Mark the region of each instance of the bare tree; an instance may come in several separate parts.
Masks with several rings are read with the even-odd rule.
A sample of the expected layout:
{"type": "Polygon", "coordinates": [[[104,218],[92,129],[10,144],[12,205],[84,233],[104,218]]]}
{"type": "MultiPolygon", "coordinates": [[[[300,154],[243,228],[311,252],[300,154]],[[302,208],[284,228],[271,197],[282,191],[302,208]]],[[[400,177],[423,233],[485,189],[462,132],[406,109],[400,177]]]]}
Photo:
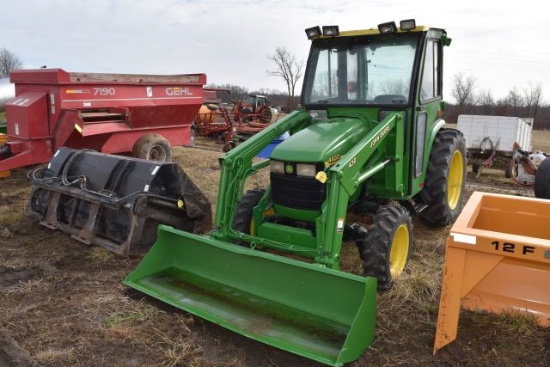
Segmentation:
{"type": "Polygon", "coordinates": [[[22,63],[20,59],[14,54],[8,50],[4,48],[0,48],[0,77],[2,78],[8,76],[11,70],[18,69],[22,68],[22,63]]]}
{"type": "Polygon", "coordinates": [[[456,102],[459,107],[464,107],[473,104],[474,100],[475,78],[471,76],[466,77],[462,73],[454,74],[451,94],[455,98],[456,102]]]}
{"type": "Polygon", "coordinates": [[[286,84],[289,97],[289,107],[292,111],[294,107],[294,100],[296,84],[301,77],[304,64],[303,61],[297,61],[295,55],[290,53],[285,47],[277,47],[275,53],[267,58],[274,61],[276,65],[276,69],[272,70],[267,70],[267,74],[270,76],[277,76],[283,78],[286,84]]]}
{"type": "Polygon", "coordinates": [[[515,86],[508,92],[506,97],[502,101],[504,105],[507,105],[512,116],[520,116],[521,108],[524,107],[524,98],[520,93],[515,86]]]}
{"type": "Polygon", "coordinates": [[[487,90],[483,90],[476,95],[475,97],[474,104],[478,106],[479,106],[481,112],[486,115],[490,115],[493,112],[495,104],[495,101],[490,90],[488,88],[487,90]]]}
{"type": "Polygon", "coordinates": [[[526,117],[531,117],[535,118],[538,112],[538,110],[542,101],[542,86],[540,82],[535,85],[529,82],[529,88],[522,91],[524,92],[523,96],[528,116],[526,117]]]}

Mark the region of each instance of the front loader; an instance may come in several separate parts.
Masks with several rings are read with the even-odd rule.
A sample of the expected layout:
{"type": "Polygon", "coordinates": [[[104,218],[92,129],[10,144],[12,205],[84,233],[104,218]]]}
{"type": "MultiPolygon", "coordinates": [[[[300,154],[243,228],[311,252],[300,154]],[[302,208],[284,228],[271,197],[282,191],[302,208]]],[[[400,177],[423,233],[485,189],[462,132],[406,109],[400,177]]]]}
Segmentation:
{"type": "Polygon", "coordinates": [[[411,212],[415,212],[430,226],[448,225],[456,219],[462,207],[466,166],[465,144],[461,132],[444,128],[442,94],[443,50],[451,41],[443,29],[415,25],[414,20],[406,20],[398,28],[394,22],[381,24],[373,29],[340,32],[337,26],[308,28],[305,32],[312,43],[305,73],[300,108],[221,157],[221,173],[214,230],[204,237],[159,225],[157,241],[138,266],[124,281],[126,285],[253,339],[332,366],[339,366],[359,358],[375,337],[376,292],[388,289],[405,268],[413,241],[411,212]],[[364,266],[364,275],[351,274],[340,270],[342,241],[355,241],[364,266]],[[245,192],[247,178],[269,167],[270,185],[245,192]],[[268,160],[257,161],[254,157],[274,140],[287,132],[290,136],[274,148],[268,160]],[[349,220],[352,211],[360,216],[375,216],[369,226],[349,220]]]}

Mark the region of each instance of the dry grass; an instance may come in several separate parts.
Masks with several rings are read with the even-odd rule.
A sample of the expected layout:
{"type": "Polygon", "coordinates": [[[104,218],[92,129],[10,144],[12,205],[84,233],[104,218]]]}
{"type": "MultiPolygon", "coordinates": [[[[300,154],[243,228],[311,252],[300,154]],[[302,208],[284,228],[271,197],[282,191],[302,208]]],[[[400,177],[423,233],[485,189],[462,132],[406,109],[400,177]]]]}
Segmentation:
{"type": "Polygon", "coordinates": [[[550,153],[550,130],[538,130],[534,132],[532,140],[533,149],[534,151],[539,150],[543,152],[550,153]]]}
{"type": "Polygon", "coordinates": [[[36,355],[36,360],[40,363],[50,363],[58,361],[66,361],[70,363],[73,362],[75,358],[74,353],[74,347],[66,347],[61,349],[47,348],[49,349],[39,351],[36,355]]]}
{"type": "Polygon", "coordinates": [[[3,215],[0,219],[0,225],[7,227],[14,225],[21,222],[25,217],[24,213],[20,211],[12,211],[10,207],[9,209],[7,206],[0,206],[0,211],[4,210],[8,214],[3,215]]]}

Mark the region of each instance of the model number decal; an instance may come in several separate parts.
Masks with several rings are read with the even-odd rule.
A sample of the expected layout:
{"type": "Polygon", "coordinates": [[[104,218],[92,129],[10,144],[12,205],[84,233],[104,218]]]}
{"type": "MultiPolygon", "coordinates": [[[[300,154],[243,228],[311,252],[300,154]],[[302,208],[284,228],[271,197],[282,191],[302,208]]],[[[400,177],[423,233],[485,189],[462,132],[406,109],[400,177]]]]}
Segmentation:
{"type": "Polygon", "coordinates": [[[382,140],[382,138],[392,129],[388,126],[387,126],[374,138],[370,145],[371,149],[373,147],[382,140]]]}
{"type": "Polygon", "coordinates": [[[522,245],[518,245],[514,243],[506,242],[494,241],[490,243],[494,246],[494,247],[496,251],[500,251],[510,253],[519,253],[523,255],[526,255],[530,253],[534,253],[535,252],[535,248],[534,246],[522,245]]]}
{"type": "Polygon", "coordinates": [[[94,87],[94,95],[97,96],[114,96],[116,93],[116,91],[114,87],[94,87]]]}

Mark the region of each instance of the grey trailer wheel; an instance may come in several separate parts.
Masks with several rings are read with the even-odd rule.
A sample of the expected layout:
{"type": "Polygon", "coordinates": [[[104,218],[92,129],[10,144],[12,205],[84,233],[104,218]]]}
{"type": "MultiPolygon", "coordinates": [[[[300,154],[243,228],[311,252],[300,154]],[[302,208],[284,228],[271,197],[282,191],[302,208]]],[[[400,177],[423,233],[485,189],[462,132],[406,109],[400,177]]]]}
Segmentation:
{"type": "Polygon", "coordinates": [[[163,136],[159,134],[148,134],[139,138],[134,145],[132,153],[134,157],[161,162],[172,162],[172,149],[167,139],[163,136]]]}

